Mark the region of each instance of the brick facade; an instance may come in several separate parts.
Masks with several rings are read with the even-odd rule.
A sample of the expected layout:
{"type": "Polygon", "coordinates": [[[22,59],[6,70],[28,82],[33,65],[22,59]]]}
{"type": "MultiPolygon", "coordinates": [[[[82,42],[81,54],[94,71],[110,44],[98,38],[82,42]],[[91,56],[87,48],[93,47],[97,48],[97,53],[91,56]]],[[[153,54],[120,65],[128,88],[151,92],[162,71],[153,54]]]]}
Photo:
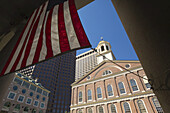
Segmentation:
{"type": "MultiPolygon", "coordinates": [[[[148,86],[146,88],[146,79],[145,81],[141,78],[129,72],[124,69],[119,67],[112,63],[108,61],[104,61],[101,63],[95,68],[82,77],[81,79],[77,81],[72,84],[72,88],[71,113],[90,113],[89,109],[91,109],[92,113],[115,113],[111,109],[112,104],[114,104],[117,113],[124,113],[125,111],[124,105],[125,107],[125,104],[127,108],[126,111],[129,110],[133,113],[140,113],[143,109],[143,113],[157,113],[159,109],[161,112],[158,113],[163,113],[162,109],[158,106],[156,107],[153,101],[153,98],[156,98],[154,93],[152,91],[148,86]],[[88,90],[92,91],[91,92],[91,99],[88,100],[88,90]],[[108,85],[112,86],[111,87],[111,91],[109,95],[108,86],[108,85]],[[99,90],[99,94],[97,90],[101,87],[101,98],[97,98],[100,97],[100,92],[99,90]],[[119,87],[119,84],[123,84],[124,88],[119,87]],[[105,72],[108,74],[104,75],[103,75],[105,72]],[[82,92],[82,97],[80,93],[80,92],[82,92]],[[107,73],[106,71],[111,71],[107,73]],[[121,91],[119,90],[122,89],[121,91]],[[120,93],[123,92],[125,93],[120,93]],[[99,111],[100,108],[100,112],[99,111]]],[[[117,61],[119,60],[115,61],[115,62],[123,67],[128,64],[128,65],[127,69],[131,70],[131,72],[138,74],[143,77],[146,76],[144,71],[139,61],[117,61]]]]}

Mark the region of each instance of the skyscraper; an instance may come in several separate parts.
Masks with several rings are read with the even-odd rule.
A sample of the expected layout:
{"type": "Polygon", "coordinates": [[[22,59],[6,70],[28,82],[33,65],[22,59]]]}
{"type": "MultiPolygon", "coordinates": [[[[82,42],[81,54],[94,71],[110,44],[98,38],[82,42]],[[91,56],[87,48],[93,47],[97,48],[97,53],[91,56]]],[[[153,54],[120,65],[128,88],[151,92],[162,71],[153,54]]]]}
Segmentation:
{"type": "Polygon", "coordinates": [[[73,83],[75,78],[75,68],[76,52],[74,51],[72,52],[61,55],[49,60],[36,65],[32,76],[36,78],[38,78],[38,82],[39,82],[46,88],[50,91],[49,101],[48,102],[47,113],[65,113],[66,111],[68,112],[70,108],[69,107],[71,103],[71,83],[73,83]]]}

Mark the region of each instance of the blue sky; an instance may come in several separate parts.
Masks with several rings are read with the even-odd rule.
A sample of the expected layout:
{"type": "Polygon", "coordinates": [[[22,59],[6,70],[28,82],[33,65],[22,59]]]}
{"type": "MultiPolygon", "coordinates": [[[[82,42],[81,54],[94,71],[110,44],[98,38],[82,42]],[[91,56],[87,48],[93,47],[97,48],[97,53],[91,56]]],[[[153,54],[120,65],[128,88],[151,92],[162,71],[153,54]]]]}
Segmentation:
{"type": "MultiPolygon", "coordinates": [[[[114,54],[117,60],[138,60],[138,58],[125,31],[121,22],[111,2],[111,0],[95,0],[95,1],[84,7],[79,10],[77,10],[86,33],[93,48],[97,47],[97,46],[100,40],[101,42],[101,38],[102,36],[104,40],[110,42],[110,43],[112,47],[113,54],[114,54]]],[[[82,49],[84,50],[79,50],[77,51],[77,55],[89,50],[90,49],[82,49]]]]}

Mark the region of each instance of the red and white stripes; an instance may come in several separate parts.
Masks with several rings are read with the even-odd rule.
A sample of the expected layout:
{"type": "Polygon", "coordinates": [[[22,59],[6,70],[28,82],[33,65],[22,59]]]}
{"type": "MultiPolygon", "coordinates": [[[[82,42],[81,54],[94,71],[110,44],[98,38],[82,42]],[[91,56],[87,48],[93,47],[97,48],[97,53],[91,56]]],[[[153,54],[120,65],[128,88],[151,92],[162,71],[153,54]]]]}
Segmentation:
{"type": "Polygon", "coordinates": [[[27,23],[14,48],[9,58],[0,75],[7,74],[7,73],[15,71],[25,67],[39,62],[57,55],[64,52],[72,50],[74,50],[86,47],[90,47],[90,43],[89,42],[82,26],[79,18],[77,12],[74,2],[74,0],[71,0],[67,1],[62,4],[57,5],[50,10],[46,11],[48,3],[49,2],[47,2],[34,11],[27,23]]]}

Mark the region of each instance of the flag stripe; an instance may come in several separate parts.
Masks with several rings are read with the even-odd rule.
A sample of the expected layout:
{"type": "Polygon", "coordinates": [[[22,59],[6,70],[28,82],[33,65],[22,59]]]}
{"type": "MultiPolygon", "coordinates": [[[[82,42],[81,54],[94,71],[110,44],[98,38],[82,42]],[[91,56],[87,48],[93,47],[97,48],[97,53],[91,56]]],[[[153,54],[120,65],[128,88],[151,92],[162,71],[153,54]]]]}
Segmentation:
{"type": "Polygon", "coordinates": [[[70,12],[74,28],[78,39],[81,47],[86,47],[87,45],[91,45],[90,44],[84,30],[78,15],[77,10],[75,6],[74,0],[69,0],[69,4],[70,12]]]}
{"type": "Polygon", "coordinates": [[[43,10],[42,15],[41,13],[40,17],[37,28],[36,29],[35,35],[33,36],[33,40],[29,55],[27,59],[26,65],[29,65],[33,63],[33,57],[35,54],[35,53],[39,39],[41,30],[43,26],[43,21],[46,13],[46,9],[48,4],[48,2],[46,2],[44,7],[43,10]]]}
{"type": "Polygon", "coordinates": [[[45,31],[47,19],[49,12],[47,12],[46,15],[44,24],[43,35],[43,42],[42,49],[41,49],[39,61],[41,61],[45,59],[47,53],[46,40],[46,36],[45,38],[46,34],[45,36],[45,31]]]}
{"type": "MultiPolygon", "coordinates": [[[[27,31],[25,30],[29,29],[30,26],[29,25],[31,22],[28,21],[32,21],[32,20],[34,16],[35,12],[33,13],[32,14],[27,22],[25,27],[24,28],[24,29],[21,34],[13,50],[12,51],[12,52],[9,58],[8,59],[8,60],[3,69],[1,73],[1,74],[5,74],[5,73],[9,72],[7,69],[9,65],[14,57],[13,57],[15,53],[15,50],[16,52],[17,48],[20,48],[19,42],[20,44],[23,34],[27,31]]],[[[11,66],[12,66],[12,65],[11,64],[11,66]]]]}
{"type": "Polygon", "coordinates": [[[63,4],[60,4],[59,7],[58,13],[59,11],[58,17],[58,21],[59,25],[58,23],[59,32],[59,36],[60,48],[61,52],[64,52],[70,50],[70,48],[68,40],[66,31],[65,26],[64,19],[63,4]]]}
{"type": "Polygon", "coordinates": [[[48,16],[47,19],[45,31],[46,35],[46,40],[47,52],[46,59],[52,57],[53,55],[52,47],[51,42],[51,27],[52,13],[54,8],[53,7],[50,11],[48,16]]]}
{"type": "Polygon", "coordinates": [[[25,67],[26,66],[26,62],[31,49],[33,42],[36,31],[39,26],[38,27],[39,20],[40,22],[40,17],[44,10],[45,11],[47,10],[43,7],[45,7],[45,4],[44,4],[42,9],[39,15],[38,14],[38,18],[35,23],[32,30],[31,34],[29,38],[29,41],[28,41],[24,56],[23,60],[22,61],[21,67],[25,67]]]}
{"type": "Polygon", "coordinates": [[[72,23],[71,16],[70,14],[68,1],[64,2],[64,17],[65,23],[67,26],[66,25],[66,30],[67,34],[70,34],[66,36],[68,36],[69,44],[71,49],[79,48],[80,46],[80,45],[77,38],[74,28],[72,23]]]}
{"type": "MultiPolygon", "coordinates": [[[[20,68],[20,65],[19,65],[20,63],[19,62],[21,62],[21,60],[23,56],[23,53],[24,53],[27,44],[27,41],[29,39],[29,36],[28,35],[29,35],[29,33],[31,33],[32,30],[32,24],[25,38],[24,38],[24,42],[18,56],[17,56],[17,58],[14,63],[10,71],[14,71],[16,69],[17,65],[19,65],[18,68],[20,68]]],[[[34,22],[35,22],[35,20],[33,20],[33,23],[32,23],[34,25],[35,23],[34,22]]],[[[34,18],[35,19],[35,18],[34,18]]]]}
{"type": "MultiPolygon", "coordinates": [[[[19,63],[17,65],[16,69],[19,69],[21,66],[22,60],[24,56],[24,53],[26,49],[28,41],[32,31],[34,25],[38,17],[38,16],[40,13],[43,7],[42,5],[40,8],[36,13],[32,23],[31,24],[29,31],[28,30],[27,34],[24,35],[27,36],[23,39],[26,41],[22,48],[23,48],[21,55],[23,56],[19,57],[20,59],[19,63]]],[[[13,65],[14,65],[14,64],[13,63],[13,65]]]]}
{"type": "Polygon", "coordinates": [[[51,37],[52,41],[51,39],[52,43],[53,55],[55,55],[61,53],[60,48],[59,38],[58,27],[58,9],[59,7],[60,6],[56,5],[53,10],[53,16],[52,14],[53,19],[52,17],[51,31],[51,37]]]}

